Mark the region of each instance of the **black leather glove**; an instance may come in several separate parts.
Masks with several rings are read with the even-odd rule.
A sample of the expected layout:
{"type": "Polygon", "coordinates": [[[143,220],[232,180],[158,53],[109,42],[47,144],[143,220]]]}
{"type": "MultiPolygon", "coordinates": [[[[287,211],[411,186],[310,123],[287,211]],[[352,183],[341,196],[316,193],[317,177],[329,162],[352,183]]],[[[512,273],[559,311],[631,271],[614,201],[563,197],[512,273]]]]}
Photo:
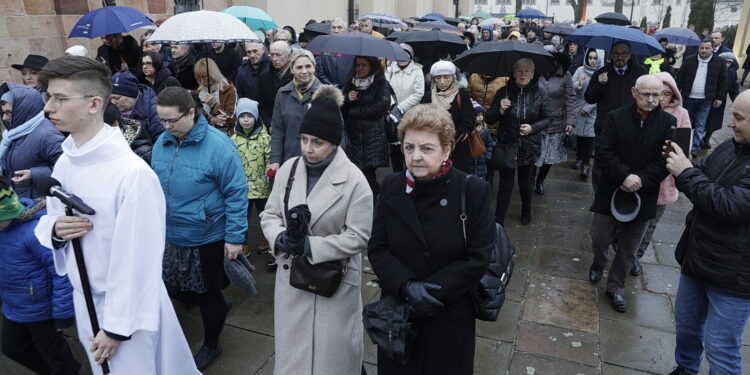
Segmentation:
{"type": "Polygon", "coordinates": [[[311,214],[309,208],[306,204],[301,204],[290,209],[287,213],[287,221],[286,225],[288,236],[295,239],[303,238],[307,233],[308,228],[311,218],[311,214]]]}
{"type": "Polygon", "coordinates": [[[302,255],[304,251],[305,246],[305,240],[306,236],[298,237],[290,236],[287,230],[279,234],[276,239],[275,248],[280,251],[286,253],[290,255],[302,255]]]}
{"type": "Polygon", "coordinates": [[[406,300],[416,313],[420,316],[432,317],[437,311],[444,307],[444,304],[430,294],[429,291],[437,291],[443,288],[439,285],[422,281],[408,280],[401,285],[401,295],[406,300]]]}

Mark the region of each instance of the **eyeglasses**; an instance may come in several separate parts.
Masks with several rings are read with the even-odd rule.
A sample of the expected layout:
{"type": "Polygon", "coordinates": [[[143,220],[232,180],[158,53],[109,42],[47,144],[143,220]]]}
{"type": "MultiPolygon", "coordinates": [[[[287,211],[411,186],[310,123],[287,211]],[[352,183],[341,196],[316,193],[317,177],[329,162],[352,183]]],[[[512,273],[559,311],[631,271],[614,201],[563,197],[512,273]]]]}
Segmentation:
{"type": "Polygon", "coordinates": [[[72,99],[84,98],[88,98],[95,97],[92,95],[70,96],[65,96],[53,95],[48,99],[47,104],[55,108],[60,108],[63,104],[66,101],[72,99]]]}
{"type": "Polygon", "coordinates": [[[657,93],[643,93],[636,89],[636,92],[640,95],[647,98],[651,98],[658,99],[662,95],[661,92],[657,93]]]}
{"type": "Polygon", "coordinates": [[[183,112],[180,116],[174,119],[167,119],[159,118],[160,122],[162,122],[165,126],[168,125],[173,125],[183,117],[188,112],[183,112]]]}

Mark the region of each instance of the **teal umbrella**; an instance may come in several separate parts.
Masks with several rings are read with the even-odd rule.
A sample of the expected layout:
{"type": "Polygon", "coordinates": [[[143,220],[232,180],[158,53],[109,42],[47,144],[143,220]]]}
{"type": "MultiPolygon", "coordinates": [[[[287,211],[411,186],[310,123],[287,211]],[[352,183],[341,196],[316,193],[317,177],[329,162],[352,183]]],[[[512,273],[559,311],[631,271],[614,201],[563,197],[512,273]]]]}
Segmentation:
{"type": "Polygon", "coordinates": [[[249,26],[251,29],[256,30],[261,29],[268,30],[279,27],[271,17],[266,12],[259,8],[244,6],[233,6],[221,11],[221,12],[229,14],[239,19],[249,26]]]}

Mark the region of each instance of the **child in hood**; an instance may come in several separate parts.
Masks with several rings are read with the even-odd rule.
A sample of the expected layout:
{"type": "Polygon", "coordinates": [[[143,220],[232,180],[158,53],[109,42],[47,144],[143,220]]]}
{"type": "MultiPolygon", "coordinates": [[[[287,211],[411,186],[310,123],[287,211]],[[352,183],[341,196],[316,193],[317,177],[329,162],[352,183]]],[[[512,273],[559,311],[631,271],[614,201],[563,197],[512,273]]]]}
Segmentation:
{"type": "Polygon", "coordinates": [[[469,167],[469,173],[473,174],[483,179],[487,180],[489,175],[488,170],[488,164],[492,158],[492,154],[494,147],[494,143],[484,120],[485,109],[480,104],[475,104],[474,109],[476,113],[475,124],[475,129],[483,141],[487,150],[485,153],[472,160],[469,167]]]}

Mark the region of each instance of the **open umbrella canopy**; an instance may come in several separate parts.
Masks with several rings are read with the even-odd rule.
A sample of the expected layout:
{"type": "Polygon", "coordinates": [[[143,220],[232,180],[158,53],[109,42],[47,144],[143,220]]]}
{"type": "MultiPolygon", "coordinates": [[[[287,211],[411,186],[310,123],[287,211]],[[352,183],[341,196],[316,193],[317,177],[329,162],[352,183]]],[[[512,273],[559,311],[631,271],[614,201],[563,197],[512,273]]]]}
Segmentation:
{"type": "Polygon", "coordinates": [[[479,23],[480,28],[488,25],[493,26],[498,23],[500,23],[505,26],[505,22],[502,19],[494,17],[484,19],[482,22],[479,23]]]}
{"type": "Polygon", "coordinates": [[[447,17],[443,20],[447,23],[452,25],[457,26],[459,23],[464,22],[462,19],[456,18],[447,17]]]}
{"type": "Polygon", "coordinates": [[[519,11],[516,15],[516,17],[521,18],[529,19],[538,18],[543,18],[545,17],[544,13],[539,10],[531,8],[526,8],[519,11]]]}
{"type": "Polygon", "coordinates": [[[686,28],[676,27],[668,27],[670,28],[663,29],[653,34],[653,37],[657,39],[657,41],[662,38],[666,38],[670,43],[691,46],[700,44],[701,40],[694,32],[686,28]]]}
{"type": "Polygon", "coordinates": [[[265,29],[263,30],[268,30],[279,27],[269,15],[264,11],[262,9],[248,6],[233,6],[220,11],[229,14],[239,19],[254,30],[265,29]]]}
{"type": "Polygon", "coordinates": [[[459,31],[457,27],[446,23],[442,21],[433,21],[429,22],[421,22],[415,25],[412,29],[413,30],[430,31],[434,29],[437,29],[441,31],[454,33],[455,34],[459,34],[459,31]]]}
{"type": "Polygon", "coordinates": [[[588,24],[567,37],[566,40],[570,41],[588,48],[600,49],[609,51],[618,42],[624,41],[630,45],[632,54],[639,56],[651,56],[665,51],[653,36],[645,34],[639,30],[626,27],[603,24],[588,24]]]}
{"type": "Polygon", "coordinates": [[[258,36],[244,23],[237,18],[227,13],[213,11],[199,10],[201,11],[186,12],[171,17],[162,24],[146,42],[164,44],[184,44],[199,43],[222,42],[226,43],[252,41],[259,41],[258,36]]]}
{"type": "Polygon", "coordinates": [[[627,26],[632,24],[629,18],[622,13],[614,12],[608,12],[601,14],[594,19],[599,23],[606,24],[623,26],[627,26]]]}
{"type": "Polygon", "coordinates": [[[476,18],[488,18],[493,16],[490,13],[483,11],[480,10],[472,14],[471,17],[476,18]]]}
{"type": "Polygon", "coordinates": [[[466,51],[467,47],[462,37],[454,34],[442,32],[437,30],[431,31],[415,31],[409,32],[399,38],[396,42],[409,44],[413,48],[415,56],[419,57],[432,58],[444,57],[444,53],[449,53],[452,57],[466,51]]]}
{"type": "Polygon", "coordinates": [[[567,36],[578,30],[577,28],[571,25],[567,24],[553,24],[543,29],[544,32],[548,32],[554,34],[567,36]]]}
{"type": "Polygon", "coordinates": [[[138,10],[127,6],[107,6],[90,12],[84,15],[73,27],[68,38],[78,37],[93,38],[109,34],[114,34],[125,33],[144,26],[153,25],[153,21],[138,10]]]}
{"type": "Polygon", "coordinates": [[[322,35],[329,35],[331,28],[331,24],[327,23],[313,23],[304,27],[303,31],[309,34],[315,36],[322,35]]]}
{"type": "Polygon", "coordinates": [[[383,39],[378,38],[359,32],[332,35],[322,35],[317,37],[307,45],[307,49],[316,54],[337,54],[349,56],[372,56],[389,60],[406,61],[410,60],[409,55],[396,43],[383,39]]]}
{"type": "Polygon", "coordinates": [[[541,46],[536,44],[531,44],[518,41],[501,41],[499,42],[482,43],[475,47],[461,54],[454,60],[454,64],[464,72],[480,74],[497,77],[507,77],[512,76],[513,70],[513,64],[521,58],[529,58],[535,63],[535,74],[540,74],[554,71],[554,65],[552,55],[541,46]]]}
{"type": "Polygon", "coordinates": [[[371,12],[365,14],[357,20],[365,18],[372,20],[374,26],[384,28],[391,28],[404,27],[405,25],[399,17],[387,13],[377,12],[371,12]]]}
{"type": "Polygon", "coordinates": [[[468,16],[459,16],[458,19],[459,19],[466,22],[470,22],[472,18],[468,16]]]}
{"type": "Polygon", "coordinates": [[[508,14],[503,17],[503,19],[508,20],[518,20],[519,18],[514,14],[508,14]]]}
{"type": "Polygon", "coordinates": [[[397,41],[399,38],[409,34],[412,31],[393,31],[384,38],[390,41],[397,41]]]}
{"type": "Polygon", "coordinates": [[[422,17],[426,18],[430,18],[434,19],[445,20],[446,16],[444,14],[437,12],[432,12],[434,13],[429,13],[422,17]]]}

